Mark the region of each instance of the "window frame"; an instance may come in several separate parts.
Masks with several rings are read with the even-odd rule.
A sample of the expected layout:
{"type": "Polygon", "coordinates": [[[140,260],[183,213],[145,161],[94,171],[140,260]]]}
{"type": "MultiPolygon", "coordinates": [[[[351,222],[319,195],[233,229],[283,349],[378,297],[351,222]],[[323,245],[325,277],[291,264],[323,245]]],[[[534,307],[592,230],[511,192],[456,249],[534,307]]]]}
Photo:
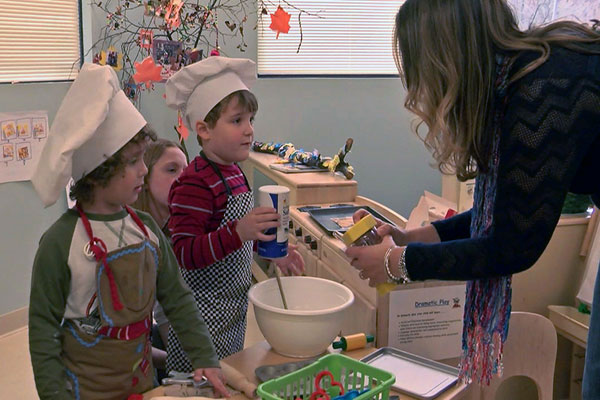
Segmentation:
{"type": "Polygon", "coordinates": [[[71,82],[75,80],[78,74],[78,72],[84,61],[84,38],[83,15],[83,6],[84,8],[83,0],[75,0],[72,2],[77,4],[77,20],[78,25],[77,29],[78,33],[78,58],[74,60],[68,78],[58,79],[41,79],[23,80],[5,80],[5,79],[0,72],[0,85],[25,84],[54,83],[60,83],[71,82]]]}
{"type": "MultiPolygon", "coordinates": [[[[261,14],[257,22],[257,53],[258,77],[268,79],[289,78],[330,78],[334,79],[353,78],[363,78],[367,79],[372,78],[398,78],[399,74],[396,68],[392,53],[393,43],[392,39],[394,18],[391,18],[391,25],[389,35],[383,40],[388,42],[390,51],[389,55],[390,65],[394,68],[389,68],[392,72],[387,72],[373,73],[364,71],[348,72],[342,72],[294,73],[283,70],[280,72],[265,71],[263,67],[265,62],[260,50],[265,45],[263,41],[275,43],[275,40],[280,40],[284,33],[281,34],[279,39],[271,38],[276,35],[269,27],[271,20],[270,15],[276,10],[272,4],[268,10],[268,14],[261,14]],[[266,35],[273,36],[265,40],[266,35]]],[[[298,15],[297,9],[302,9],[304,4],[310,2],[310,0],[297,0],[291,3],[294,8],[290,9],[286,7],[285,3],[281,3],[285,10],[293,15],[290,20],[291,29],[290,34],[295,29],[299,29],[297,25],[298,15]],[[292,25],[296,22],[296,26],[292,25]]],[[[403,1],[395,1],[385,0],[394,11],[391,15],[395,15],[403,1]]],[[[303,31],[307,25],[304,21],[317,18],[313,15],[303,14],[302,19],[303,31]]],[[[300,49],[301,54],[303,49],[310,40],[304,32],[300,49]]],[[[350,6],[355,5],[355,9],[359,9],[359,4],[366,4],[363,2],[350,0],[346,1],[350,6]]],[[[319,18],[312,25],[327,22],[326,15],[324,18],[319,18]]],[[[291,59],[292,55],[281,56],[282,61],[291,59]]],[[[376,9],[378,5],[368,1],[369,7],[376,9]]],[[[301,44],[299,41],[294,44],[296,47],[301,44]]],[[[340,28],[340,33],[344,33],[343,28],[340,28]]],[[[258,13],[261,12],[260,3],[258,13]]],[[[378,37],[383,38],[383,34],[378,37]]],[[[385,27],[382,23],[380,26],[385,27]]]]}

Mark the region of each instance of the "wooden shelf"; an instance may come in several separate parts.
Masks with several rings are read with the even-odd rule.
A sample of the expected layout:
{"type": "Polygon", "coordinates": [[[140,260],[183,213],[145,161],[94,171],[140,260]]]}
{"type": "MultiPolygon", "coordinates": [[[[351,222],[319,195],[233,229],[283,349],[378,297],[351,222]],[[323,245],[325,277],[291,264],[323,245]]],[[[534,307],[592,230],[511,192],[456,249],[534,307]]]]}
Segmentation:
{"type": "Polygon", "coordinates": [[[280,159],[278,156],[264,153],[260,153],[251,151],[248,159],[240,164],[251,185],[253,185],[255,171],[259,172],[280,185],[286,186],[290,188],[290,205],[298,205],[315,204],[353,201],[357,195],[357,182],[354,180],[349,180],[341,175],[328,172],[284,173],[270,168],[269,165],[280,159]]]}
{"type": "Polygon", "coordinates": [[[553,305],[549,305],[549,318],[556,327],[556,331],[581,347],[586,348],[590,321],[590,315],[581,313],[576,308],[569,306],[553,305]]]}

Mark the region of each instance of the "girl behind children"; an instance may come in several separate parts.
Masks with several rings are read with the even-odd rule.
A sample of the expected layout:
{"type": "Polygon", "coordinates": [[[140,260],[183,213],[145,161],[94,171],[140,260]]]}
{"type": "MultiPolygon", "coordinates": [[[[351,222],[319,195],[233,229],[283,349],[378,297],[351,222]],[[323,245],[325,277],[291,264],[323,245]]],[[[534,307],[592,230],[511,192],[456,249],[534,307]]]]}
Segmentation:
{"type": "Polygon", "coordinates": [[[135,208],[149,213],[159,225],[165,235],[170,236],[167,225],[169,217],[168,198],[169,190],[172,184],[179,176],[188,163],[186,154],[181,146],[177,143],[166,139],[159,138],[154,142],[149,144],[144,157],[144,161],[148,169],[148,173],[145,178],[142,190],[137,199],[132,205],[135,208]]]}
{"type": "MultiPolygon", "coordinates": [[[[186,155],[180,145],[170,140],[160,138],[149,144],[144,155],[144,159],[148,172],[144,179],[144,183],[138,199],[131,205],[135,208],[149,213],[159,225],[165,236],[170,237],[170,233],[167,226],[169,216],[168,201],[169,190],[172,184],[179,176],[188,163],[186,155]]],[[[156,324],[153,329],[152,342],[154,347],[153,352],[153,359],[155,366],[161,370],[166,367],[166,353],[159,350],[166,350],[169,327],[168,321],[160,304],[156,302],[154,309],[154,317],[156,324]],[[159,332],[155,332],[155,326],[159,332]]]]}

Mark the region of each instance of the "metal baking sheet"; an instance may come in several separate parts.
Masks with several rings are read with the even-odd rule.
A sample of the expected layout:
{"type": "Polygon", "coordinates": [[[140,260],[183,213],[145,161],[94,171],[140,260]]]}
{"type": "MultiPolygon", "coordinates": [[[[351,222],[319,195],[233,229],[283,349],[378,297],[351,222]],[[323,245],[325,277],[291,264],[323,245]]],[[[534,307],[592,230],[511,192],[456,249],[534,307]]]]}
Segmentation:
{"type": "Polygon", "coordinates": [[[368,206],[347,206],[336,206],[320,208],[311,208],[307,210],[309,214],[315,221],[320,226],[330,235],[333,236],[333,232],[337,232],[343,234],[347,229],[340,227],[337,223],[332,220],[332,218],[340,218],[351,217],[358,209],[365,209],[377,218],[387,223],[391,223],[390,221],[379,213],[368,206]]]}
{"type": "Polygon", "coordinates": [[[419,399],[433,399],[458,382],[458,376],[459,372],[458,368],[453,367],[391,347],[383,347],[361,359],[361,361],[396,375],[396,380],[392,387],[396,391],[410,395],[419,399]]]}
{"type": "Polygon", "coordinates": [[[316,361],[316,358],[311,358],[311,359],[280,364],[272,365],[267,365],[261,366],[255,369],[255,375],[261,382],[265,382],[269,380],[277,378],[295,371],[306,366],[311,364],[316,361]]]}

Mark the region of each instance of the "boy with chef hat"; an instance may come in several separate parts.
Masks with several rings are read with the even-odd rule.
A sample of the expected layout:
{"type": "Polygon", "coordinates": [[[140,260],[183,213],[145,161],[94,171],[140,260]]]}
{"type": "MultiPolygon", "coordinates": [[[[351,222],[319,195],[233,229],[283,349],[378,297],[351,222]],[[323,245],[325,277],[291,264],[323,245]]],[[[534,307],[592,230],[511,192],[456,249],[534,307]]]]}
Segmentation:
{"type": "Polygon", "coordinates": [[[181,281],[173,252],[159,227],[148,214],[135,211],[126,206],[137,198],[147,171],[142,158],[147,140],[155,137],[143,118],[119,87],[117,76],[111,67],[85,64],[63,100],[52,125],[47,142],[32,180],[35,189],[46,206],[55,203],[71,176],[75,182],[70,195],[77,203],[75,208],[67,210],[43,235],[34,261],[29,313],[29,344],[37,390],[41,399],[122,399],[152,389],[153,373],[149,338],[152,308],[157,297],[193,361],[195,380],[205,375],[220,395],[227,396],[218,360],[207,329],[190,292],[181,281]]]}
{"type": "MultiPolygon", "coordinates": [[[[208,327],[219,358],[223,358],[243,349],[246,325],[247,293],[251,285],[251,265],[254,240],[272,240],[275,235],[264,235],[264,231],[279,225],[277,211],[268,207],[254,207],[252,192],[247,180],[237,163],[247,159],[253,139],[253,122],[258,106],[256,97],[248,90],[257,79],[255,65],[252,60],[213,56],[185,67],[173,75],[166,83],[166,100],[168,105],[180,111],[189,130],[197,135],[202,150],[173,184],[169,195],[170,217],[169,224],[174,249],[185,281],[192,290],[208,327]]],[[[179,345],[176,335],[170,330],[167,350],[167,370],[186,372],[191,370],[188,357],[179,345]]],[[[305,264],[294,246],[290,246],[288,256],[275,261],[282,271],[300,274],[305,264]]]]}

